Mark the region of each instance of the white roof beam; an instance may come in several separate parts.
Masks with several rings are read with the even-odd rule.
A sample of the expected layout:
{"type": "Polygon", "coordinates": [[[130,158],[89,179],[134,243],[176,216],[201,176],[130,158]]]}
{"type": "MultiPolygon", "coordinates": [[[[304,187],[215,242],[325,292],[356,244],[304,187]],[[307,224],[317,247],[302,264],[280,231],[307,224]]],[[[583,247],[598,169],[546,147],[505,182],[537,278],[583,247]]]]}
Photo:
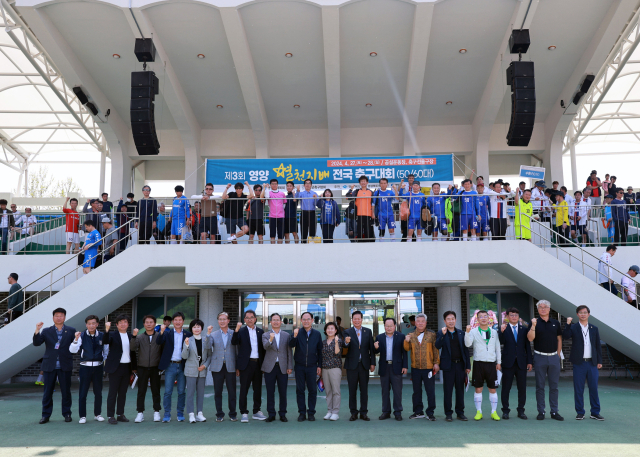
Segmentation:
{"type": "Polygon", "coordinates": [[[416,139],[416,133],[420,110],[426,65],[434,7],[434,3],[417,3],[415,11],[409,60],[408,74],[403,115],[404,141],[404,155],[412,156],[421,152],[416,139]]]}
{"type": "Polygon", "coordinates": [[[480,103],[473,120],[473,144],[474,150],[471,156],[471,163],[477,174],[489,178],[489,145],[491,133],[501,105],[507,92],[507,86],[504,80],[504,73],[511,60],[508,50],[508,42],[513,29],[529,29],[540,0],[520,0],[513,14],[494,61],[493,67],[484,89],[480,103]]]}
{"type": "Polygon", "coordinates": [[[134,14],[140,28],[147,38],[152,38],[160,62],[155,62],[156,75],[159,79],[164,98],[180,133],[185,153],[185,195],[192,195],[201,193],[204,186],[204,169],[201,154],[201,127],[186,96],[160,38],[148,14],[143,10],[136,8],[131,9],[123,8],[123,12],[126,16],[133,32],[136,37],[140,37],[138,27],[133,20],[132,14],[134,14]],[[165,70],[160,70],[162,65],[165,70]]]}
{"type": "Polygon", "coordinates": [[[341,104],[340,79],[339,6],[322,6],[322,15],[326,92],[327,107],[328,129],[329,157],[341,157],[341,144],[340,140],[341,124],[341,104]]]}
{"type": "Polygon", "coordinates": [[[269,126],[263,101],[248,41],[240,13],[235,7],[224,7],[219,9],[239,80],[254,137],[257,158],[269,158],[269,126]]]}

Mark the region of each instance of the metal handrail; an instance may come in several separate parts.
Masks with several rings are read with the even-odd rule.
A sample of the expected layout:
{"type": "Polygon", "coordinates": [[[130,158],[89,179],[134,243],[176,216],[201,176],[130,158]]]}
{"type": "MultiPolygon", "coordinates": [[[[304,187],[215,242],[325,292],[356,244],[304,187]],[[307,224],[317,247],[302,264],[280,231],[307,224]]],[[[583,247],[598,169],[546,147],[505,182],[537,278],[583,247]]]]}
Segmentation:
{"type": "MultiPolygon", "coordinates": [[[[36,298],[42,292],[49,289],[49,296],[44,299],[49,298],[53,295],[53,285],[63,280],[63,290],[66,285],[66,277],[74,273],[76,274],[76,280],[78,280],[78,271],[81,266],[80,264],[70,272],[66,274],[54,281],[53,278],[54,272],[73,261],[77,262],[78,256],[84,253],[84,248],[62,263],[46,273],[42,275],[17,291],[0,301],[0,306],[8,302],[11,297],[22,292],[25,299],[17,306],[14,309],[22,305],[24,313],[38,305],[41,301],[36,299],[36,304],[27,308],[25,305],[35,294],[36,298]],[[48,276],[50,276],[51,282],[45,287],[31,295],[31,297],[27,298],[27,288],[48,276]]],[[[0,315],[0,328],[4,327],[4,318],[12,312],[9,309],[0,315]]],[[[114,227],[99,240],[102,241],[109,236],[118,231],[122,227],[114,227]]],[[[105,246],[103,241],[102,250],[98,250],[98,256],[103,256],[108,247],[105,246]]],[[[124,239],[132,236],[133,232],[131,230],[124,239]]],[[[128,222],[134,222],[138,218],[133,218],[128,222]]]]}

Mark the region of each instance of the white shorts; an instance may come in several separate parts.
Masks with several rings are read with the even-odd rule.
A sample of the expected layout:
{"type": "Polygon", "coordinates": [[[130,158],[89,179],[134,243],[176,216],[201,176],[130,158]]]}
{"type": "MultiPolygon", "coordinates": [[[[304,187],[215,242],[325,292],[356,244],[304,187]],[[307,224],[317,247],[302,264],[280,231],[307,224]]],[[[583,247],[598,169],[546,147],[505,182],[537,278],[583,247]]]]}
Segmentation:
{"type": "Polygon", "coordinates": [[[66,242],[74,244],[79,244],[79,235],[78,233],[66,232],[66,242]]]}

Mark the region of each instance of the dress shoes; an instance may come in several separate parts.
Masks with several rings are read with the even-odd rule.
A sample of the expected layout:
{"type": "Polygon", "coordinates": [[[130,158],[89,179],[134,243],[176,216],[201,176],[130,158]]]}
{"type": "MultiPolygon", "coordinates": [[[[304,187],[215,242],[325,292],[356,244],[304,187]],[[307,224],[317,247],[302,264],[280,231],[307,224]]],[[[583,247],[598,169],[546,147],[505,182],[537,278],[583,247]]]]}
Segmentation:
{"type": "Polygon", "coordinates": [[[286,416],[281,416],[280,419],[281,422],[288,422],[288,420],[286,416]]]}
{"type": "Polygon", "coordinates": [[[306,420],[307,419],[305,414],[300,414],[298,417],[297,421],[300,422],[302,422],[306,420]]]}
{"type": "Polygon", "coordinates": [[[354,414],[350,416],[349,421],[356,421],[358,418],[357,414],[354,414]]]}
{"type": "Polygon", "coordinates": [[[276,418],[274,417],[269,417],[264,421],[267,422],[272,422],[276,420],[276,418]]]}
{"type": "Polygon", "coordinates": [[[315,421],[315,415],[313,414],[308,414],[308,420],[311,421],[315,421]]]}
{"type": "Polygon", "coordinates": [[[379,420],[385,420],[390,418],[391,417],[390,413],[383,413],[380,417],[379,415],[379,420]]]}
{"type": "Polygon", "coordinates": [[[518,416],[518,418],[525,420],[529,419],[528,418],[525,413],[519,413],[518,416]]]}
{"type": "Polygon", "coordinates": [[[365,421],[370,421],[370,419],[367,414],[365,414],[361,413],[360,415],[360,419],[364,420],[365,421]]]}
{"type": "Polygon", "coordinates": [[[44,416],[40,419],[39,424],[45,424],[49,422],[49,417],[44,417],[44,416]]]}
{"type": "Polygon", "coordinates": [[[507,412],[503,413],[502,418],[502,419],[507,420],[509,420],[509,413],[505,413],[507,412]]]}
{"type": "Polygon", "coordinates": [[[65,416],[64,420],[66,421],[64,422],[72,422],[72,419],[70,415],[69,416],[65,416]]]}
{"type": "Polygon", "coordinates": [[[128,420],[124,415],[118,415],[117,417],[117,421],[120,422],[129,422],[129,418],[128,420]]]}

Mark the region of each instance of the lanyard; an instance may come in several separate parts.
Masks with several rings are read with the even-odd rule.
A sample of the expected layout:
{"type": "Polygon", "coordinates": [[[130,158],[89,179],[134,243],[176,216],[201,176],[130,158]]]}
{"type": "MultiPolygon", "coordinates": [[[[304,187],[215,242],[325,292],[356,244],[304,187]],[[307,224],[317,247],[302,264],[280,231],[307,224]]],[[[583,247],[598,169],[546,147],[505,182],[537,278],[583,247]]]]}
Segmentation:
{"type": "Polygon", "coordinates": [[[482,331],[483,332],[485,332],[484,339],[487,349],[488,351],[488,346],[490,339],[491,333],[491,329],[489,326],[486,331],[481,329],[479,326],[478,329],[481,335],[483,335],[482,331]]]}

